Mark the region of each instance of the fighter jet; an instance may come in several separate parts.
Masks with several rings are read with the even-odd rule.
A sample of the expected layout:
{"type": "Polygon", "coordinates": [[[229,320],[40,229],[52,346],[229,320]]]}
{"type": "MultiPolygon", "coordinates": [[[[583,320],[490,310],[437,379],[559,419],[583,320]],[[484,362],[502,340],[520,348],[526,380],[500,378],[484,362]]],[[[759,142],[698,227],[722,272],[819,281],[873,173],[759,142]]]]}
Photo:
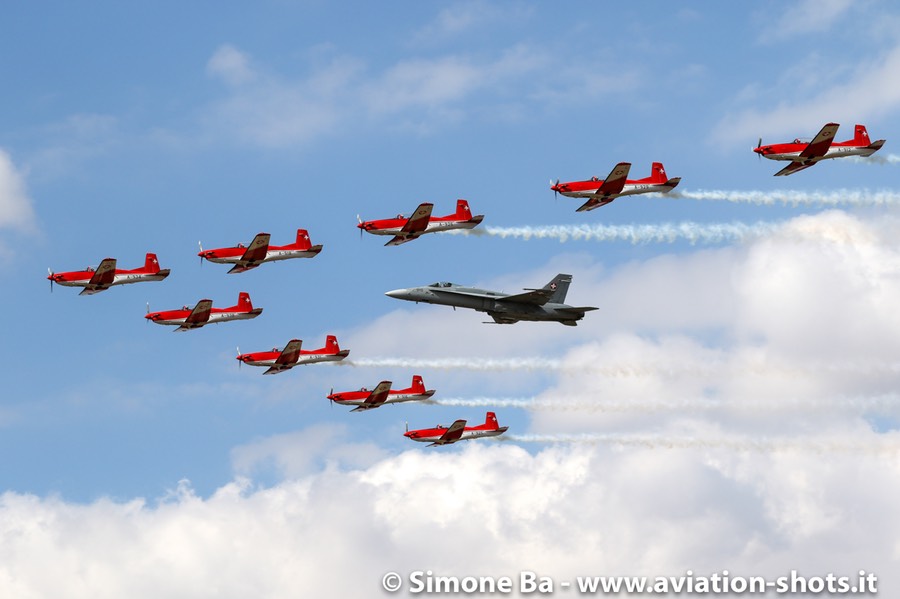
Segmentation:
{"type": "Polygon", "coordinates": [[[587,311],[596,310],[596,307],[573,307],[563,303],[573,276],[567,274],[558,274],[552,281],[540,289],[525,289],[525,293],[511,294],[463,286],[447,282],[438,282],[427,286],[393,290],[385,293],[387,296],[403,300],[468,308],[487,313],[496,324],[511,324],[521,321],[555,321],[567,326],[576,326],[578,320],[582,319],[587,311]]]}

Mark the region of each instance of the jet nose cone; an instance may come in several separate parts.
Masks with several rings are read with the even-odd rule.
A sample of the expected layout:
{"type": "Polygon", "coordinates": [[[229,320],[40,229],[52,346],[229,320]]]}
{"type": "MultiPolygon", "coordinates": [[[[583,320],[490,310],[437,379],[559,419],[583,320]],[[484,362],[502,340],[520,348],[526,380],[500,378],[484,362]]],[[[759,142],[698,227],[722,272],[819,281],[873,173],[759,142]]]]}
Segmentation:
{"type": "Polygon", "coordinates": [[[409,293],[407,289],[397,289],[395,290],[389,291],[385,293],[386,296],[398,299],[403,299],[407,297],[409,293]]]}

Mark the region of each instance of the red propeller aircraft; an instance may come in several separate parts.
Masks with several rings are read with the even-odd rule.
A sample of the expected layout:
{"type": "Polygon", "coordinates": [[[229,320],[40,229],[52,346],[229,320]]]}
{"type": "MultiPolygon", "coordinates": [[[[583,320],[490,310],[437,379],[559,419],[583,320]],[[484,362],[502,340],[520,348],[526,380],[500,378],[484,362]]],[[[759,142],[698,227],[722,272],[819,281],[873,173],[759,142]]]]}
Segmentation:
{"type": "Polygon", "coordinates": [[[594,177],[586,181],[577,181],[562,183],[558,180],[554,183],[551,179],[551,190],[568,197],[581,198],[588,198],[588,201],[578,208],[577,211],[589,211],[609,203],[620,196],[657,192],[665,193],[677,186],[681,179],[680,177],[669,179],[666,174],[663,164],[659,162],[652,163],[651,175],[645,179],[627,180],[631,164],[626,162],[617,164],[606,179],[602,180],[594,177]]]}
{"type": "Polygon", "coordinates": [[[457,208],[456,213],[442,217],[432,217],[433,203],[423,203],[418,206],[412,216],[408,218],[401,214],[394,218],[368,221],[363,221],[358,217],[358,229],[377,235],[391,235],[395,236],[384,245],[388,246],[399,245],[415,239],[424,234],[455,229],[472,229],[483,221],[484,215],[478,215],[473,217],[467,201],[460,198],[457,202],[457,208]]]}
{"type": "Polygon", "coordinates": [[[299,365],[330,361],[341,361],[349,355],[349,350],[341,350],[335,336],[328,334],[324,348],[313,350],[301,350],[302,341],[297,339],[291,339],[283,349],[274,348],[270,351],[264,351],[241,354],[238,349],[237,361],[254,366],[265,366],[269,368],[262,374],[276,374],[290,369],[299,365]]]}
{"type": "Polygon", "coordinates": [[[426,390],[421,376],[415,374],[412,378],[412,384],[410,388],[399,390],[391,390],[392,381],[382,381],[371,391],[364,387],[358,391],[352,391],[336,393],[332,390],[328,397],[331,401],[344,405],[352,405],[356,406],[352,411],[362,411],[379,407],[384,404],[418,400],[426,400],[434,394],[436,390],[426,390]]]}
{"type": "Polygon", "coordinates": [[[202,327],[206,324],[224,322],[233,320],[252,319],[262,313],[263,308],[253,308],[249,294],[245,292],[240,292],[237,305],[227,308],[212,308],[212,300],[206,299],[201,300],[192,308],[185,306],[179,310],[152,312],[148,311],[145,317],[149,321],[164,325],[179,325],[176,331],[184,331],[202,327]]]}
{"type": "Polygon", "coordinates": [[[269,245],[270,233],[258,233],[248,247],[242,244],[232,247],[204,250],[201,242],[199,255],[202,263],[203,258],[216,263],[235,264],[227,273],[240,273],[257,267],[264,262],[268,262],[296,258],[313,258],[322,250],[322,245],[312,245],[307,230],[298,229],[295,243],[282,246],[269,245]]]}
{"type": "Polygon", "coordinates": [[[855,133],[853,139],[842,142],[834,142],[834,137],[839,127],[838,123],[827,123],[820,131],[811,142],[796,139],[788,143],[772,144],[763,146],[761,137],[757,147],[752,150],[760,156],[773,160],[792,161],[773,176],[786,176],[810,167],[822,160],[850,156],[869,156],[880,149],[886,140],[870,141],[865,125],[855,124],[855,133]]]}
{"type": "Polygon", "coordinates": [[[458,441],[484,437],[498,436],[508,430],[508,426],[500,427],[494,412],[487,412],[485,423],[480,425],[470,427],[466,427],[467,420],[457,420],[448,427],[438,425],[434,428],[409,431],[408,427],[403,436],[418,442],[431,442],[429,446],[451,444],[458,441]]]}
{"type": "Polygon", "coordinates": [[[88,295],[98,293],[105,290],[114,285],[126,284],[147,281],[160,281],[166,278],[170,273],[170,269],[160,269],[156,254],[147,252],[144,266],[136,269],[126,270],[116,268],[117,263],[116,259],[110,258],[103,259],[97,268],[88,267],[83,271],[76,271],[55,273],[48,268],[51,291],[54,282],[66,286],[74,286],[85,287],[78,295],[88,295]]]}

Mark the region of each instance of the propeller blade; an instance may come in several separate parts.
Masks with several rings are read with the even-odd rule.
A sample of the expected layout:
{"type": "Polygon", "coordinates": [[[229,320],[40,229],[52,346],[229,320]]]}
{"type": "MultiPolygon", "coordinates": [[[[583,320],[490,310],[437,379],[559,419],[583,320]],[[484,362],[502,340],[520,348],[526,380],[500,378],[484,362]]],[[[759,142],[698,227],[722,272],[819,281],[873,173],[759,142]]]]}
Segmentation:
{"type": "Polygon", "coordinates": [[[405,424],[405,432],[409,433],[407,432],[409,432],[408,424],[408,420],[405,424]]]}
{"type": "Polygon", "coordinates": [[[48,267],[49,278],[50,284],[50,288],[51,294],[53,291],[53,270],[48,267]]]}

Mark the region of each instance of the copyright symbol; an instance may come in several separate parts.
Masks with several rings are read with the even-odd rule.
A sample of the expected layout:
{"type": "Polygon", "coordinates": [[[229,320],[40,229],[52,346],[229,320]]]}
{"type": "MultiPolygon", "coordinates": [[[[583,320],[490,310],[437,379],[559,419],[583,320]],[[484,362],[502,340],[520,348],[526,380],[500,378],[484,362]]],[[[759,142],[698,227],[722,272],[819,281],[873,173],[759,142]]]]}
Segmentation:
{"type": "Polygon", "coordinates": [[[395,592],[401,589],[402,583],[402,579],[400,575],[394,572],[389,572],[383,576],[382,580],[382,584],[383,588],[389,592],[395,592]]]}

